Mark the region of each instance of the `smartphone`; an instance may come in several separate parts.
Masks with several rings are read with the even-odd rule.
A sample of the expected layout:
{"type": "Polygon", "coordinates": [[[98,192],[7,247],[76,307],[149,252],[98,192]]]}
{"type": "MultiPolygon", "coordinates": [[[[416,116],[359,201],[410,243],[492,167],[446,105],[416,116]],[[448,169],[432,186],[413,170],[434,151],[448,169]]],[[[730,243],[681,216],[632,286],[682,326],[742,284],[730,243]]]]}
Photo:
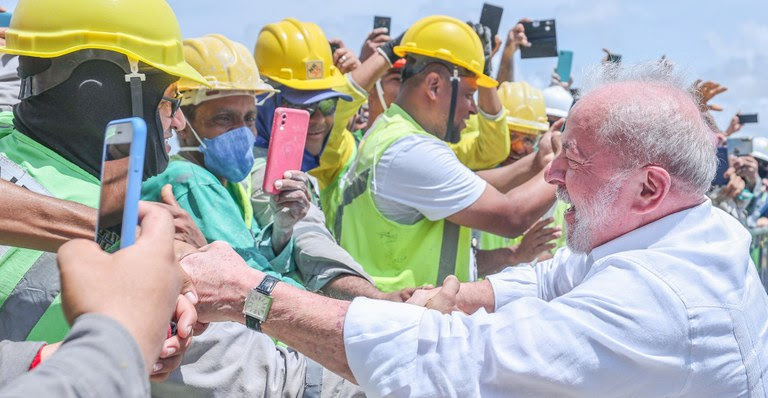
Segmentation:
{"type": "Polygon", "coordinates": [[[275,109],[269,145],[267,155],[267,161],[263,183],[264,192],[275,195],[280,192],[273,187],[276,180],[283,179],[286,171],[293,170],[301,170],[310,114],[304,110],[279,107],[275,109]]]}
{"type": "Polygon", "coordinates": [[[331,53],[332,57],[336,50],[338,50],[340,47],[340,45],[335,43],[330,43],[329,41],[329,45],[331,50],[331,53]]]}
{"type": "Polygon", "coordinates": [[[531,43],[531,47],[521,47],[521,58],[530,58],[553,57],[558,56],[556,32],[556,24],[553,18],[548,20],[540,20],[529,22],[523,22],[524,30],[529,42],[531,43]]]}
{"type": "Polygon", "coordinates": [[[711,185],[716,186],[724,186],[728,184],[729,180],[724,175],[727,170],[729,166],[728,151],[728,147],[717,147],[717,159],[718,161],[716,173],[711,185]]]}
{"type": "Polygon", "coordinates": [[[138,221],[138,204],[141,192],[146,144],[146,125],[143,119],[134,117],[125,119],[115,120],[109,123],[106,128],[102,156],[101,179],[101,187],[98,216],[96,227],[96,240],[103,249],[109,251],[115,251],[118,243],[121,249],[130,246],[135,242],[136,228],[138,221]]]}
{"type": "Polygon", "coordinates": [[[758,123],[758,114],[754,113],[755,114],[740,114],[738,115],[738,119],[740,124],[754,123],[758,123]]]}
{"type": "Polygon", "coordinates": [[[573,52],[566,50],[560,50],[558,54],[558,62],[556,72],[560,78],[560,82],[565,82],[567,83],[570,79],[572,66],[573,52]]]}
{"type": "Polygon", "coordinates": [[[738,138],[728,138],[727,141],[728,151],[729,155],[738,156],[745,156],[750,155],[753,151],[753,146],[752,137],[740,137],[738,138]]]}
{"type": "Polygon", "coordinates": [[[387,33],[388,35],[391,31],[391,17],[381,16],[374,16],[373,29],[381,28],[382,27],[387,29],[387,33]]]}
{"type": "Polygon", "coordinates": [[[496,6],[484,2],[480,18],[480,25],[486,26],[490,28],[492,36],[491,37],[492,40],[498,33],[501,21],[503,11],[503,7],[496,6]]]}
{"type": "Polygon", "coordinates": [[[3,12],[1,13],[0,14],[0,27],[8,27],[10,26],[10,22],[12,18],[12,13],[7,12],[3,12]]]}

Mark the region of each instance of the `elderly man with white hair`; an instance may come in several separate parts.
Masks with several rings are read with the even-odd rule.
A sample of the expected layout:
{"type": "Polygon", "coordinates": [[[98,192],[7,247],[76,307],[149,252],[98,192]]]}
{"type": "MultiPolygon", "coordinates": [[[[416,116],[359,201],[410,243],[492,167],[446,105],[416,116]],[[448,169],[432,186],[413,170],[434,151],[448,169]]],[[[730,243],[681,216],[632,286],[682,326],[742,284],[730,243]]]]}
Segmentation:
{"type": "MultiPolygon", "coordinates": [[[[267,298],[251,294],[249,300],[272,303],[262,313],[261,330],[304,353],[335,372],[357,382],[371,396],[384,396],[671,397],[763,397],[768,395],[768,299],[748,254],[750,235],[737,221],[713,206],[704,195],[715,172],[716,160],[712,134],[705,124],[693,98],[669,69],[647,64],[600,74],[606,80],[589,90],[573,108],[562,136],[563,147],[546,174],[547,181],[556,185],[560,198],[572,204],[565,215],[569,248],[560,249],[552,260],[538,265],[512,267],[481,282],[460,285],[450,276],[441,289],[419,291],[411,301],[427,307],[359,298],[350,303],[317,296],[278,282],[267,298]]],[[[242,310],[250,289],[265,278],[239,261],[223,263],[216,258],[229,250],[225,245],[215,244],[181,261],[193,278],[202,301],[198,308],[201,319],[243,321],[242,310]]]]}

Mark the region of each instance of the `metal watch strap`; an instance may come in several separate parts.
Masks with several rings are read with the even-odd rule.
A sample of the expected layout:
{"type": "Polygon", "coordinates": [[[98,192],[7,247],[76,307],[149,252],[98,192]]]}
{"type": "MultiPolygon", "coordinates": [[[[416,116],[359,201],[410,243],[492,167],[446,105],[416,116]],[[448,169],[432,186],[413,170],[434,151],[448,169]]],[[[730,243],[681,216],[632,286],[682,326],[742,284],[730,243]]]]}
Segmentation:
{"type": "MultiPolygon", "coordinates": [[[[280,280],[270,275],[266,275],[265,277],[256,288],[252,289],[255,291],[262,294],[267,296],[271,296],[272,290],[279,281],[280,280]]],[[[245,322],[247,327],[252,330],[261,331],[260,324],[261,326],[261,321],[255,317],[245,314],[245,322]]]]}

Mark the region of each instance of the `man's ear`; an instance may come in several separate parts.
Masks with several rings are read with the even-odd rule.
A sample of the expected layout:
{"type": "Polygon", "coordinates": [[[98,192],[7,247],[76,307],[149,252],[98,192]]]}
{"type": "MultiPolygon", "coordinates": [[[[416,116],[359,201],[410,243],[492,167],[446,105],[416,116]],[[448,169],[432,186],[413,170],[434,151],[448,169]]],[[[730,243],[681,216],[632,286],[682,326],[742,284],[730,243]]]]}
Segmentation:
{"type": "Polygon", "coordinates": [[[431,101],[437,101],[441,83],[442,80],[437,72],[429,72],[425,78],[424,83],[427,90],[427,95],[431,101]]]}
{"type": "Polygon", "coordinates": [[[634,198],[631,209],[636,213],[641,214],[647,214],[657,209],[666,197],[671,187],[671,177],[666,170],[658,166],[646,166],[641,169],[640,185],[640,192],[634,198]]]}

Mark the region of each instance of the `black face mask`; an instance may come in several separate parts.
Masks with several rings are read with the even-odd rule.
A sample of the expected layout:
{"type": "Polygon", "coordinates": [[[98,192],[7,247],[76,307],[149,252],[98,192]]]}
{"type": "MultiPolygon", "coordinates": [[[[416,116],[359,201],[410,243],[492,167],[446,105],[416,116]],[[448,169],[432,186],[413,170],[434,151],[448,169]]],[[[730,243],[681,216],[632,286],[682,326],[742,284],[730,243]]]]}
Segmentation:
{"type": "MultiPolygon", "coordinates": [[[[90,60],[77,66],[66,81],[46,91],[23,100],[13,108],[15,128],[96,177],[100,177],[101,159],[105,128],[110,121],[132,116],[130,84],[125,81],[125,72],[112,62],[101,60],[90,60]]],[[[145,155],[144,179],[159,174],[167,167],[168,162],[158,108],[164,92],[178,78],[156,69],[143,66],[141,72],[146,74],[146,79],[142,84],[143,107],[147,131],[147,143],[145,155]]],[[[50,65],[49,60],[21,56],[19,60],[19,76],[23,78],[40,72],[50,65]]]]}

